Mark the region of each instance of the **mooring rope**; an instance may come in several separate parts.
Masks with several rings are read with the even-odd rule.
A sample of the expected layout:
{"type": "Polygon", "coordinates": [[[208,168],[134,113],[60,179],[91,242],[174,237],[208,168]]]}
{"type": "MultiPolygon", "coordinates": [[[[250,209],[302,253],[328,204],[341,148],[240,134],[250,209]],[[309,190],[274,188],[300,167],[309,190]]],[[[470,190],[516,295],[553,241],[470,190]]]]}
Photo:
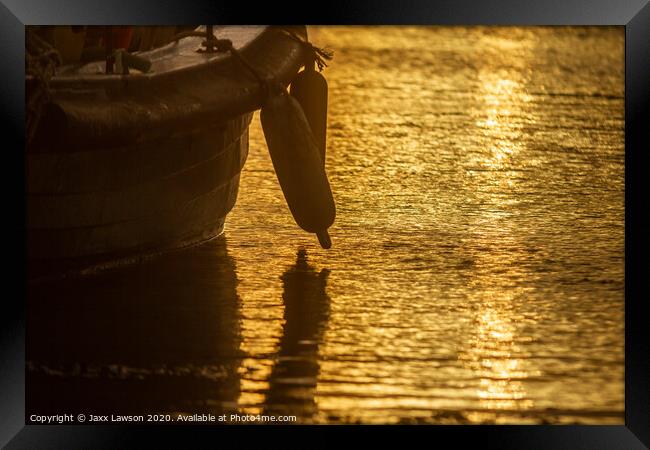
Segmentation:
{"type": "Polygon", "coordinates": [[[243,56],[233,45],[231,40],[227,39],[216,39],[216,47],[218,51],[228,51],[243,64],[256,79],[261,85],[266,85],[268,81],[261,75],[258,70],[253,67],[251,63],[246,60],[243,56]]]}
{"type": "MultiPolygon", "coordinates": [[[[333,58],[333,51],[328,49],[316,47],[308,41],[303,40],[299,36],[287,29],[282,29],[281,32],[296,41],[300,43],[309,55],[306,59],[305,66],[313,61],[321,72],[327,66],[326,60],[328,61],[333,58]]],[[[266,98],[269,94],[272,88],[270,80],[262,77],[257,69],[256,70],[233,45],[231,40],[227,39],[215,39],[212,41],[217,51],[228,51],[244,65],[249,70],[259,83],[264,92],[263,97],[266,98]]]]}
{"type": "MultiPolygon", "coordinates": [[[[228,52],[242,64],[254,77],[262,90],[262,98],[266,99],[271,91],[273,82],[269,79],[264,77],[260,73],[233,45],[231,40],[227,39],[221,39],[213,38],[209,42],[217,52],[228,52]]],[[[204,32],[201,36],[205,36],[204,32]]]]}

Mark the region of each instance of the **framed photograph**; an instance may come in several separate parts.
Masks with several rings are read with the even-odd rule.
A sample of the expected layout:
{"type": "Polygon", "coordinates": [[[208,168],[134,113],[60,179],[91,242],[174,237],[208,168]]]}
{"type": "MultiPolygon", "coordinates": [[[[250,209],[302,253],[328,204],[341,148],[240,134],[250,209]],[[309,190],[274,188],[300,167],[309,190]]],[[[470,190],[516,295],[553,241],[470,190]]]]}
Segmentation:
{"type": "Polygon", "coordinates": [[[483,2],[358,2],[341,5],[217,5],[212,2],[59,2],[4,0],[0,8],[3,99],[9,174],[5,182],[15,201],[7,276],[18,289],[5,297],[0,442],[6,448],[125,448],[161,439],[165,446],[186,445],[189,439],[231,439],[251,446],[251,437],[290,436],[297,428],[335,443],[349,434],[397,433],[405,439],[441,438],[499,448],[641,449],[650,447],[650,368],[642,289],[648,270],[644,189],[650,43],[650,6],[647,1],[483,2]]]}

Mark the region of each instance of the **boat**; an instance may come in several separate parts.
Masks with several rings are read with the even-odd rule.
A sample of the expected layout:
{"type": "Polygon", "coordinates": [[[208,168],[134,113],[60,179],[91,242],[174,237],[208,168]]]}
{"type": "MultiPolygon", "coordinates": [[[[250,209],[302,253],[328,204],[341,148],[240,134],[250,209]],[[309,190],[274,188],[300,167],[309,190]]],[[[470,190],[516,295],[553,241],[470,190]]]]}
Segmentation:
{"type": "MultiPolygon", "coordinates": [[[[240,173],[248,155],[248,127],[255,111],[262,107],[267,92],[263,80],[270,80],[286,88],[305,63],[306,27],[242,26],[201,26],[194,30],[176,35],[167,44],[145,51],[112,53],[109,70],[109,58],[83,62],[78,60],[60,65],[46,83],[47,100],[41,107],[37,124],[29,136],[26,154],[26,217],[28,274],[29,278],[119,264],[175,249],[196,245],[214,238],[223,232],[225,219],[237,200],[240,173]],[[145,62],[143,70],[136,70],[136,62],[145,62]],[[132,57],[135,62],[128,66],[126,56],[132,57]]],[[[45,85],[27,77],[27,87],[45,85]]]]}

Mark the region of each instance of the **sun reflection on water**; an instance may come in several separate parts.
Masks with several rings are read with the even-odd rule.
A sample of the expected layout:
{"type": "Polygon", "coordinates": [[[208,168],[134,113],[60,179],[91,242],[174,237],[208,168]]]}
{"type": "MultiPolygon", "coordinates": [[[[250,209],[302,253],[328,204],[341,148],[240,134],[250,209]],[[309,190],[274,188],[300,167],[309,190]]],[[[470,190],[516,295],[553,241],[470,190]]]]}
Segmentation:
{"type": "MultiPolygon", "coordinates": [[[[315,378],[304,420],[382,423],[413,421],[431,423],[540,422],[550,408],[568,410],[566,421],[577,420],[575,397],[566,393],[567,382],[580,393],[612,385],[584,370],[582,361],[567,363],[577,332],[603,333],[597,319],[588,319],[594,295],[613,300],[607,310],[616,310],[621,293],[601,292],[602,285],[563,281],[593,260],[606,264],[603,254],[582,257],[566,234],[588,245],[595,230],[569,228],[583,192],[614,195],[587,205],[597,212],[606,203],[614,216],[622,210],[622,198],[615,189],[591,188],[609,178],[594,173],[593,158],[608,158],[607,175],[622,173],[622,126],[616,122],[597,122],[606,128],[591,155],[570,149],[592,145],[581,126],[592,127],[590,114],[622,114],[622,101],[580,96],[588,90],[610,89],[616,99],[623,77],[615,70],[606,84],[593,67],[617,68],[622,61],[612,59],[622,47],[622,39],[593,37],[601,46],[596,60],[585,50],[574,56],[583,41],[575,29],[462,27],[316,27],[309,30],[312,41],[335,49],[335,61],[324,71],[330,86],[327,167],[337,205],[337,220],[332,228],[333,248],[325,253],[293,224],[272,171],[260,127],[255,120],[251,128],[251,153],[243,174],[241,196],[229,222],[242,302],[242,349],[247,356],[242,363],[240,407],[247,412],[262,412],[275,367],[290,364],[278,356],[287,327],[281,275],[289,268],[298,247],[305,247],[316,270],[331,269],[326,291],[332,305],[325,331],[315,340],[319,350],[309,356],[318,367],[315,378]],[[582,326],[565,325],[574,310],[582,326]],[[577,67],[562,72],[558,65],[577,67]],[[571,95],[548,95],[553,90],[571,95]]],[[[596,399],[579,407],[605,410],[603,421],[620,422],[621,393],[611,386],[607,395],[616,409],[596,399]]],[[[598,251],[622,238],[622,225],[599,239],[598,251]]],[[[613,378],[621,371],[611,364],[606,371],[613,378]]]]}
{"type": "Polygon", "coordinates": [[[476,320],[476,334],[468,341],[469,349],[458,358],[480,379],[476,394],[479,401],[480,409],[491,412],[502,410],[513,411],[530,409],[534,407],[534,401],[530,399],[524,385],[525,380],[531,375],[524,360],[518,356],[523,352],[517,342],[521,342],[514,324],[513,309],[510,305],[512,298],[506,298],[501,294],[496,302],[485,299],[478,308],[476,320]]]}
{"type": "Polygon", "coordinates": [[[107,413],[124,400],[136,409],[184,412],[296,413],[299,422],[370,423],[540,423],[623,424],[624,412],[624,27],[309,27],[313,44],[335,49],[335,58],[324,72],[330,88],[326,166],[337,206],[337,218],[330,232],[334,246],[327,251],[294,223],[276,179],[257,114],[250,127],[250,152],[242,174],[237,204],[227,217],[225,235],[208,244],[134,268],[53,291],[45,285],[30,294],[43,305],[30,313],[42,336],[32,336],[31,356],[45,364],[33,365],[32,376],[47,403],[52,392],[63,402],[102,403],[107,413]]]}

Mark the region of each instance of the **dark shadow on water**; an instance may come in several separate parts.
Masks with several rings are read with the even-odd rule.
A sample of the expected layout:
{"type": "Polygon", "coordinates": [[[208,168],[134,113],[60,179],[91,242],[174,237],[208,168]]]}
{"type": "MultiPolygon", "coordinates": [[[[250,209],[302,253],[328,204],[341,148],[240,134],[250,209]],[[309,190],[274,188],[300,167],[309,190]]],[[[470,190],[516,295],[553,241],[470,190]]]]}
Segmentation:
{"type": "Polygon", "coordinates": [[[329,318],[330,310],[330,299],[326,293],[326,287],[329,270],[325,269],[318,272],[308,263],[306,251],[302,249],[298,251],[296,263],[285,272],[282,277],[284,290],[283,299],[285,307],[283,332],[277,361],[272,370],[269,381],[270,386],[266,396],[265,409],[266,414],[280,414],[295,415],[303,419],[311,419],[318,410],[314,398],[319,370],[318,353],[329,318]]]}
{"type": "Polygon", "coordinates": [[[28,285],[27,338],[27,413],[44,414],[86,412],[110,414],[141,414],[166,412],[217,413],[235,411],[240,389],[238,370],[240,362],[240,311],[234,260],[228,254],[226,240],[223,236],[200,247],[167,255],[139,265],[81,278],[28,285]]]}

